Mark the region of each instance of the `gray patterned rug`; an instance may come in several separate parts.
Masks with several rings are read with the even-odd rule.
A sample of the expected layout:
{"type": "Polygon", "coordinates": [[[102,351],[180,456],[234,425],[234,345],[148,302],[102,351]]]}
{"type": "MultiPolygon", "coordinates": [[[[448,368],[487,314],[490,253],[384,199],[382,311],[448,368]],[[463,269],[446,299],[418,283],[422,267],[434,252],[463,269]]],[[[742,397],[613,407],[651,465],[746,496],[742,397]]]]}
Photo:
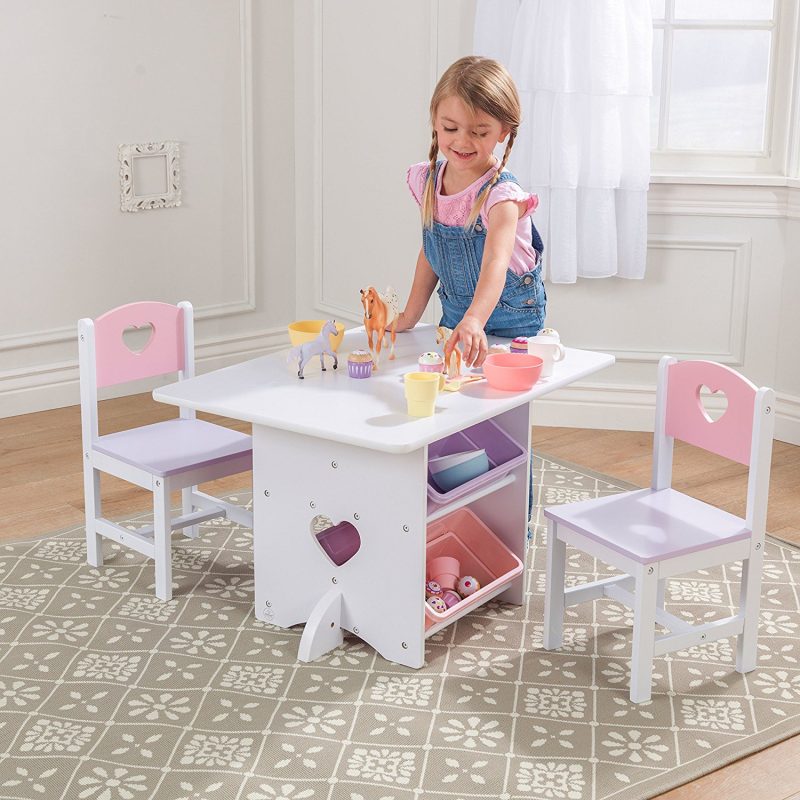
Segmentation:
{"type": "MultiPolygon", "coordinates": [[[[206,523],[200,541],[181,540],[174,548],[175,599],[164,605],[153,597],[153,566],[133,552],[116,548],[100,571],[86,567],[83,531],[76,529],[39,540],[0,547],[0,797],[79,800],[387,800],[495,798],[622,799],[648,798],[800,731],[800,610],[795,582],[800,574],[800,551],[770,540],[765,557],[759,668],[745,677],[733,671],[732,639],[657,659],[653,701],[639,706],[627,702],[631,613],[611,600],[570,608],[562,652],[541,649],[544,567],[540,507],[619,491],[623,484],[553,460],[538,458],[534,547],[530,549],[526,605],[521,608],[490,603],[428,640],[426,668],[416,671],[388,663],[355,637],[316,663],[302,664],[295,659],[302,628],[283,630],[253,620],[252,533],[224,521],[206,523]]],[[[738,567],[700,572],[669,584],[667,599],[673,613],[709,620],[729,614],[738,590],[738,567]]],[[[601,563],[569,549],[569,582],[578,585],[608,573],[601,563]]]]}

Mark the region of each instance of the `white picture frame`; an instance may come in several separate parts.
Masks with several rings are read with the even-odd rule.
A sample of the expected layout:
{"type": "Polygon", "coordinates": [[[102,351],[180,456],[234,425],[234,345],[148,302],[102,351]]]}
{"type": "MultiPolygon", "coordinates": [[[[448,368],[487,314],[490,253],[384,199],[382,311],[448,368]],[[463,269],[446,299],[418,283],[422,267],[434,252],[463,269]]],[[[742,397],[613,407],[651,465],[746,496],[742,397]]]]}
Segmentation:
{"type": "Polygon", "coordinates": [[[160,208],[177,207],[181,205],[180,147],[178,141],[166,141],[138,144],[119,144],[120,182],[120,196],[121,210],[125,212],[135,212],[160,208]],[[147,181],[143,175],[145,163],[141,159],[163,159],[163,176],[159,163],[147,163],[147,181]]]}

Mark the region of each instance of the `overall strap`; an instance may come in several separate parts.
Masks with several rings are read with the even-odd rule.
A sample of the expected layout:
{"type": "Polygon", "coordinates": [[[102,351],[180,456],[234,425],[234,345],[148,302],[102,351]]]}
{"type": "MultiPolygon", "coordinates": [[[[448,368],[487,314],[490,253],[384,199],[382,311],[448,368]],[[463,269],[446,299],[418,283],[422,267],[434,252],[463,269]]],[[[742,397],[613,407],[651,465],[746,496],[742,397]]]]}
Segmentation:
{"type": "MultiPolygon", "coordinates": [[[[433,177],[434,185],[435,186],[440,171],[444,163],[444,159],[440,159],[436,161],[434,175],[433,177]]],[[[425,178],[425,183],[427,183],[428,177],[430,174],[430,166],[426,167],[425,178]]]]}

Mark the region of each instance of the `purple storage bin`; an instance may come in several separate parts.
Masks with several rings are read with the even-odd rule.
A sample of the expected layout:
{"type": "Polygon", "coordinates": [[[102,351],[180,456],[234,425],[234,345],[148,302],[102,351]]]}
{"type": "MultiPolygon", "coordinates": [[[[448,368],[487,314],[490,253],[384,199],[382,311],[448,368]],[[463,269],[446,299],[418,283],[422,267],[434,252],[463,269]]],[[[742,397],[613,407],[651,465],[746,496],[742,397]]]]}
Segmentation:
{"type": "Polygon", "coordinates": [[[430,444],[428,450],[428,458],[435,458],[471,450],[485,449],[489,462],[489,471],[447,492],[439,492],[428,471],[428,497],[437,504],[445,504],[501,477],[520,464],[525,463],[527,456],[524,447],[515,441],[492,420],[487,420],[430,444]]]}
{"type": "Polygon", "coordinates": [[[337,566],[341,566],[348,561],[358,552],[361,543],[358,531],[351,523],[345,521],[316,534],[316,538],[327,555],[337,566]]]}

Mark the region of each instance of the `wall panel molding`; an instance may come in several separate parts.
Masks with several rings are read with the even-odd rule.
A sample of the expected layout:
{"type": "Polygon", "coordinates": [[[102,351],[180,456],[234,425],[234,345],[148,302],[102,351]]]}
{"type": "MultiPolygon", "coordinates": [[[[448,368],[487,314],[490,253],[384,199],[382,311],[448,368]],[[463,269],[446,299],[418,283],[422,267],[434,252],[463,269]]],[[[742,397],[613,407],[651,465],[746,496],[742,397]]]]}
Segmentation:
{"type": "MultiPolygon", "coordinates": [[[[253,139],[253,72],[252,49],[252,0],[239,0],[239,24],[242,148],[241,169],[243,212],[242,243],[243,260],[242,283],[242,298],[230,302],[196,307],[194,311],[196,321],[236,316],[256,311],[256,297],[255,293],[256,273],[253,176],[254,172],[253,139]]],[[[28,332],[0,335],[0,352],[72,342],[76,337],[77,319],[74,326],[65,326],[28,332]]]]}
{"type": "MultiPolygon", "coordinates": [[[[76,404],[79,402],[79,372],[77,360],[70,360],[0,372],[0,417],[7,417],[76,404]]],[[[195,347],[197,374],[227,366],[285,348],[287,341],[287,331],[285,326],[267,328],[245,334],[239,334],[198,342],[195,347]]],[[[145,392],[165,383],[164,379],[155,378],[115,387],[103,396],[113,397],[145,392]]]]}
{"type": "Polygon", "coordinates": [[[677,181],[669,183],[651,183],[648,195],[648,213],[655,215],[766,218],[782,219],[787,218],[800,218],[800,188],[792,185],[748,185],[684,182],[677,181]]]}
{"type": "MultiPolygon", "coordinates": [[[[257,310],[254,187],[255,176],[253,110],[252,0],[238,0],[238,20],[241,129],[242,242],[241,283],[240,297],[230,302],[196,306],[194,310],[197,334],[202,335],[204,321],[248,315],[257,310]]],[[[72,357],[0,372],[0,417],[58,407],[78,402],[78,364],[72,357]]],[[[196,347],[197,367],[212,363],[221,366],[284,346],[288,336],[284,327],[206,341],[196,347]]],[[[77,319],[75,324],[0,336],[0,353],[31,351],[41,347],[59,346],[64,355],[72,355],[77,334],[77,319]]],[[[34,361],[34,354],[26,352],[25,361],[34,361]]]]}
{"type": "Polygon", "coordinates": [[[649,235],[648,240],[648,250],[670,250],[727,252],[731,254],[731,266],[733,274],[733,290],[728,311],[728,349],[717,351],[700,348],[690,350],[681,347],[657,349],[642,349],[630,348],[610,350],[620,362],[657,363],[665,351],[680,359],[693,358],[713,360],[733,366],[742,365],[744,360],[747,330],[747,313],[751,268],[751,240],[661,235],[649,235]]]}

